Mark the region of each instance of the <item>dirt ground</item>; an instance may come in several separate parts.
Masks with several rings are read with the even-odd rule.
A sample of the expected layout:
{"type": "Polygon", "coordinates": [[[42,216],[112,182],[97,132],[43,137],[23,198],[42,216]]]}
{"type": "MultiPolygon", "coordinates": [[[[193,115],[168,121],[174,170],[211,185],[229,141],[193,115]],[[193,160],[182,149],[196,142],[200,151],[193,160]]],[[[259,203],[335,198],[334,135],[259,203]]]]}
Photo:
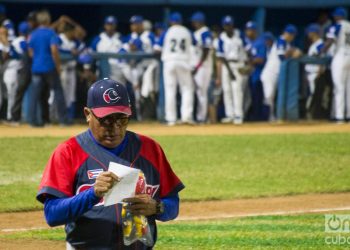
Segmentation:
{"type": "MultiPolygon", "coordinates": [[[[335,194],[312,194],[282,197],[275,197],[252,199],[242,199],[223,201],[187,202],[181,204],[180,214],[177,220],[169,223],[180,223],[182,221],[233,218],[240,217],[263,215],[268,215],[308,213],[322,213],[334,211],[341,211],[350,210],[350,193],[339,193],[335,194]]],[[[273,124],[263,123],[245,124],[241,126],[227,125],[178,126],[170,127],[156,123],[140,124],[130,124],[129,129],[136,132],[150,136],[165,135],[217,135],[262,134],[297,134],[350,132],[350,124],[339,125],[327,123],[316,123],[279,123],[273,124]]],[[[43,217],[43,211],[35,211],[33,212],[5,213],[0,213],[0,234],[9,234],[18,231],[24,231],[43,228],[48,228],[43,217]]],[[[32,128],[27,125],[22,125],[18,127],[11,127],[0,124],[0,137],[59,136],[66,137],[73,136],[85,130],[86,126],[78,125],[67,127],[50,126],[43,128],[32,128]]],[[[0,239],[0,249],[65,249],[65,242],[59,242],[36,240],[18,240],[0,239]]]]}
{"type": "MultiPolygon", "coordinates": [[[[258,134],[298,134],[321,133],[327,133],[350,132],[350,124],[341,124],[310,122],[301,122],[299,123],[276,123],[272,124],[268,123],[254,123],[244,124],[240,126],[218,124],[210,125],[191,126],[181,125],[170,127],[157,123],[143,123],[139,124],[131,123],[128,129],[142,134],[151,136],[164,135],[215,135],[258,134]]],[[[59,136],[66,137],[73,136],[84,131],[87,127],[83,125],[76,125],[68,127],[50,126],[42,128],[33,128],[27,125],[22,125],[18,127],[12,127],[4,125],[0,125],[0,137],[11,137],[50,136],[59,136]]]]}

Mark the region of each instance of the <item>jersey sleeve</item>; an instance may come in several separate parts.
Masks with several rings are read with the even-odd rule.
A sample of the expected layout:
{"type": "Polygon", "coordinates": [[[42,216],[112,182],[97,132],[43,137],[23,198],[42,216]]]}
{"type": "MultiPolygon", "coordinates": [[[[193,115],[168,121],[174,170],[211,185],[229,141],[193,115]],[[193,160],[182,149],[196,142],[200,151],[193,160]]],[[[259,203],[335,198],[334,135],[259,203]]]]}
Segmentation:
{"type": "Polygon", "coordinates": [[[280,59],[283,60],[284,60],[286,52],[287,44],[285,40],[279,39],[278,38],[277,45],[277,53],[280,59]]]}
{"type": "Polygon", "coordinates": [[[336,39],[338,36],[340,32],[341,26],[342,25],[337,24],[332,26],[331,26],[328,31],[326,35],[327,38],[332,39],[336,39]]]}
{"type": "Polygon", "coordinates": [[[216,51],[217,58],[218,57],[224,57],[224,43],[222,39],[220,37],[217,42],[216,51]]]}
{"type": "Polygon", "coordinates": [[[140,136],[142,143],[141,151],[141,155],[151,162],[153,166],[157,169],[159,173],[160,193],[160,198],[162,198],[175,195],[179,192],[185,187],[181,181],[176,175],[172,169],[160,145],[151,139],[144,136],[140,136]]]}
{"type": "Polygon", "coordinates": [[[74,195],[74,189],[73,187],[75,179],[75,175],[78,169],[82,163],[87,159],[88,155],[81,150],[74,150],[78,145],[75,139],[70,139],[70,140],[59,145],[55,150],[51,156],[45,168],[39,188],[39,191],[36,198],[41,202],[44,203],[47,197],[51,196],[59,198],[63,198],[70,197],[74,195]]]}
{"type": "Polygon", "coordinates": [[[101,39],[100,36],[96,36],[91,43],[91,45],[90,46],[93,51],[97,51],[97,46],[101,39]]]}
{"type": "Polygon", "coordinates": [[[209,48],[209,50],[212,46],[213,41],[212,40],[212,36],[210,31],[206,31],[201,34],[201,36],[202,44],[203,48],[209,48]]]}
{"type": "Polygon", "coordinates": [[[53,34],[50,41],[50,45],[53,46],[58,46],[56,47],[60,46],[60,40],[59,36],[55,33],[53,31],[53,34]]]}

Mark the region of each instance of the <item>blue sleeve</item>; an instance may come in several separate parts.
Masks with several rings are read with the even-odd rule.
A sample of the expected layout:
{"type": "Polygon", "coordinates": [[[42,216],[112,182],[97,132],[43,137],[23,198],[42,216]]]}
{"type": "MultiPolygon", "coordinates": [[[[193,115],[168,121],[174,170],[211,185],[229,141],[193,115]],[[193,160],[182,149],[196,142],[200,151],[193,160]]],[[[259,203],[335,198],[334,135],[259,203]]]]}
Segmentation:
{"type": "Polygon", "coordinates": [[[150,32],[148,37],[151,42],[152,47],[155,43],[155,36],[153,32],[150,32]]]}
{"type": "Polygon", "coordinates": [[[167,221],[175,219],[178,215],[179,211],[179,197],[177,193],[176,196],[172,196],[163,198],[160,200],[163,202],[164,206],[164,213],[156,216],[156,219],[162,221],[167,221]]]}
{"type": "Polygon", "coordinates": [[[96,36],[93,40],[90,46],[92,49],[92,50],[97,51],[97,46],[100,40],[101,40],[100,36],[96,36]]]}
{"type": "Polygon", "coordinates": [[[26,41],[21,41],[20,43],[20,47],[23,52],[26,52],[28,49],[28,45],[26,41]]]}
{"type": "Polygon", "coordinates": [[[336,24],[336,25],[331,26],[328,31],[326,35],[327,38],[333,39],[337,38],[339,34],[341,29],[341,25],[340,24],[336,24]]]}
{"type": "Polygon", "coordinates": [[[287,44],[285,40],[279,39],[277,41],[277,52],[280,59],[283,60],[285,59],[285,56],[287,44]]]}
{"type": "Polygon", "coordinates": [[[216,53],[218,57],[224,57],[224,43],[222,39],[219,39],[218,42],[217,49],[217,53],[216,53]]]}
{"type": "Polygon", "coordinates": [[[59,46],[60,45],[60,41],[59,36],[55,33],[53,31],[53,34],[51,38],[50,43],[51,47],[53,45],[59,46]]]}
{"type": "Polygon", "coordinates": [[[317,52],[317,54],[320,54],[323,47],[324,47],[324,43],[320,43],[316,48],[317,52]]]}
{"type": "Polygon", "coordinates": [[[96,196],[94,192],[94,188],[93,187],[75,196],[68,198],[49,198],[45,201],[44,206],[44,211],[46,220],[49,226],[56,226],[66,224],[70,222],[74,221],[80,216],[91,209],[95,205],[100,201],[100,198],[96,196]]]}
{"type": "Polygon", "coordinates": [[[204,48],[211,48],[212,46],[212,36],[210,31],[206,31],[202,33],[201,36],[202,44],[204,48]]]}

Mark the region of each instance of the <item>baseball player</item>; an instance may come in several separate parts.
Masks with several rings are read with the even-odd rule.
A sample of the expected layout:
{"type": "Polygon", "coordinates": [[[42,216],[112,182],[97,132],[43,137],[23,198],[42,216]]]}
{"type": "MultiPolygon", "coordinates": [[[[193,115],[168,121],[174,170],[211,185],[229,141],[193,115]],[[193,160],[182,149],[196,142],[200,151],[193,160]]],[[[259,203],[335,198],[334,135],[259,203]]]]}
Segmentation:
{"type": "Polygon", "coordinates": [[[3,78],[7,91],[7,120],[10,121],[12,120],[12,109],[15,103],[16,93],[18,86],[19,75],[18,74],[19,70],[23,67],[21,57],[27,53],[28,46],[27,45],[27,36],[30,30],[29,26],[27,22],[21,22],[18,27],[19,36],[10,42],[9,43],[9,49],[8,54],[9,60],[7,64],[5,69],[3,78]]]}
{"type": "Polygon", "coordinates": [[[335,120],[340,123],[343,123],[345,119],[350,121],[350,97],[349,99],[350,91],[350,22],[346,20],[346,10],[341,7],[337,7],[333,13],[333,17],[335,21],[335,25],[330,28],[327,34],[327,39],[324,47],[322,51],[325,52],[331,48],[332,44],[335,44],[335,54],[332,61],[331,68],[333,82],[334,88],[334,96],[335,120]]]}
{"type": "Polygon", "coordinates": [[[177,120],[176,95],[177,91],[177,83],[180,87],[181,99],[181,122],[187,124],[193,124],[194,89],[194,85],[192,79],[190,63],[191,59],[191,52],[190,47],[194,42],[190,31],[182,25],[182,17],[180,13],[175,12],[170,15],[170,27],[162,36],[159,41],[155,46],[156,50],[161,51],[161,59],[163,62],[163,71],[165,95],[165,118],[169,126],[175,125],[177,120]]]}
{"type": "MultiPolygon", "coordinates": [[[[69,122],[72,123],[75,115],[75,107],[74,107],[76,100],[76,60],[72,59],[61,64],[61,71],[60,75],[62,87],[64,92],[67,110],[67,117],[69,122]]],[[[59,50],[61,54],[65,54],[75,56],[77,56],[79,52],[79,43],[75,39],[75,27],[69,23],[65,23],[64,26],[63,33],[59,34],[59,50]]]]}
{"type": "Polygon", "coordinates": [[[260,78],[261,73],[267,58],[267,51],[264,39],[263,37],[258,37],[257,27],[256,22],[250,21],[245,24],[245,36],[249,43],[247,43],[246,48],[248,55],[249,59],[249,63],[252,68],[250,69],[251,73],[249,81],[250,92],[252,101],[250,110],[249,115],[249,119],[254,121],[258,121],[265,120],[264,108],[263,103],[263,91],[262,84],[260,78]]]}
{"type": "MultiPolygon", "coordinates": [[[[308,50],[308,56],[319,56],[324,45],[323,39],[321,37],[321,28],[319,24],[313,23],[308,26],[306,30],[307,36],[311,43],[311,44],[308,50]]],[[[315,92],[315,83],[316,79],[320,73],[321,69],[321,65],[317,65],[307,64],[305,67],[306,76],[308,81],[309,91],[310,92],[309,97],[307,101],[307,108],[310,106],[314,92],[315,92]]]]}
{"type": "Polygon", "coordinates": [[[196,94],[198,102],[197,105],[196,118],[198,123],[203,123],[207,120],[208,106],[208,90],[212,76],[213,66],[211,51],[213,44],[213,38],[211,33],[209,29],[205,24],[205,15],[201,12],[197,12],[192,15],[191,19],[192,25],[195,30],[193,34],[196,44],[194,47],[192,59],[192,67],[195,69],[191,72],[194,76],[194,80],[196,87],[196,94]]]}
{"type": "MultiPolygon", "coordinates": [[[[116,17],[112,16],[106,16],[104,23],[104,31],[93,40],[91,46],[92,50],[98,52],[104,53],[105,52],[115,53],[119,52],[122,48],[122,43],[120,35],[116,30],[117,26],[117,21],[116,17]]],[[[109,58],[110,73],[110,77],[115,80],[121,82],[125,85],[125,80],[123,76],[122,70],[119,65],[120,63],[118,59],[109,58]]]]}
{"type": "Polygon", "coordinates": [[[243,105],[244,86],[245,80],[244,76],[239,72],[239,68],[244,67],[247,58],[242,39],[236,34],[234,27],[234,19],[230,16],[225,16],[222,20],[222,25],[224,30],[220,35],[216,46],[217,56],[222,63],[222,67],[217,73],[218,80],[216,81],[222,83],[225,111],[226,117],[222,119],[223,123],[233,123],[238,125],[243,123],[244,116],[243,105]]]}
{"type": "Polygon", "coordinates": [[[87,106],[84,111],[89,128],[88,130],[62,143],[56,148],[46,166],[36,198],[44,204],[44,212],[47,223],[51,226],[65,225],[67,249],[153,249],[138,241],[126,247],[123,241],[123,231],[121,217],[122,204],[104,206],[104,195],[121,179],[108,170],[109,162],[115,162],[133,168],[140,169],[145,177],[145,194],[138,194],[123,201],[127,204],[127,209],[134,215],[146,215],[154,243],[157,238],[156,220],[165,221],[171,220],[177,217],[179,209],[179,198],[178,193],[185,187],[172,170],[160,145],[148,137],[128,131],[127,127],[131,113],[130,103],[126,88],[120,83],[107,79],[103,79],[93,84],[88,91],[87,106]]]}
{"type": "MultiPolygon", "coordinates": [[[[138,39],[142,44],[142,51],[146,53],[154,53],[155,36],[153,32],[149,29],[145,29],[144,23],[148,23],[150,21],[144,20],[142,16],[135,15],[130,18],[130,26],[131,34],[129,34],[126,40],[126,46],[128,46],[128,42],[132,39],[138,39]]],[[[156,79],[155,74],[158,64],[157,60],[151,59],[142,60],[140,69],[143,71],[139,73],[142,77],[141,81],[142,83],[139,87],[140,96],[144,98],[149,97],[151,93],[157,91],[158,87],[155,80],[156,79]]]]}
{"type": "Polygon", "coordinates": [[[287,58],[291,57],[295,49],[291,44],[295,38],[297,33],[297,29],[294,25],[288,24],[285,28],[283,33],[277,40],[273,45],[270,52],[265,65],[261,74],[261,80],[263,85],[264,97],[264,101],[267,106],[269,110],[269,121],[275,121],[274,110],[274,106],[275,98],[277,87],[277,83],[280,70],[281,62],[287,58]]]}

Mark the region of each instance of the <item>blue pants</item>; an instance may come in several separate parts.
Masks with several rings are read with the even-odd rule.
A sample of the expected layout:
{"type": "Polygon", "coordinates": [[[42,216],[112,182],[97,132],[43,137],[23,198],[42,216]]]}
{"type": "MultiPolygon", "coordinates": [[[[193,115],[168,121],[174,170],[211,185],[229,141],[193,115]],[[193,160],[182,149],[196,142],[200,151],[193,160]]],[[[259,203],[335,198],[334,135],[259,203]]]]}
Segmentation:
{"type": "Polygon", "coordinates": [[[62,87],[61,85],[59,76],[56,70],[50,71],[50,72],[37,74],[33,73],[32,80],[32,86],[29,105],[28,113],[28,119],[29,123],[33,126],[41,126],[45,123],[49,122],[49,112],[48,101],[50,90],[54,90],[54,105],[57,105],[59,124],[66,124],[66,106],[62,87]],[[36,116],[38,110],[40,110],[39,105],[41,108],[42,116],[36,116]]]}
{"type": "Polygon", "coordinates": [[[262,83],[259,79],[254,81],[250,78],[249,84],[251,95],[251,107],[248,115],[248,119],[251,121],[263,121],[268,119],[268,115],[266,109],[266,108],[263,103],[263,99],[264,97],[262,83]]]}

